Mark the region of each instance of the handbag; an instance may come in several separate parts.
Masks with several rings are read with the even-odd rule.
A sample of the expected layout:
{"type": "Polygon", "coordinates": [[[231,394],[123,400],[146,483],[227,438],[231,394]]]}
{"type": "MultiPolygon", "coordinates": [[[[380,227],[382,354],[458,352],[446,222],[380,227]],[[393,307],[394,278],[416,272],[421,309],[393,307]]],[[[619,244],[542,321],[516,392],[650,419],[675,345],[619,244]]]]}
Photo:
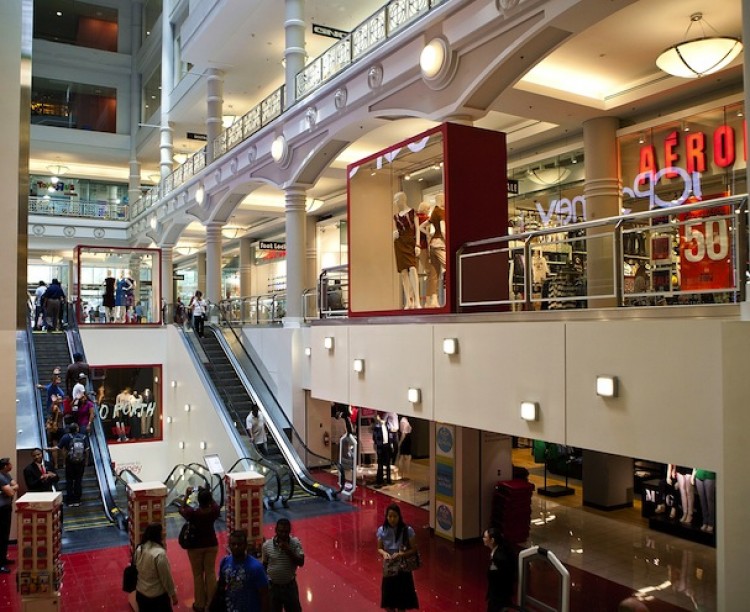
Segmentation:
{"type": "Polygon", "coordinates": [[[130,564],[123,569],[122,590],[127,593],[131,593],[136,590],[138,575],[138,570],[135,561],[135,550],[132,556],[130,564]]]}
{"type": "Polygon", "coordinates": [[[186,521],[183,525],[178,536],[178,542],[181,548],[188,550],[196,547],[196,532],[194,527],[191,522],[186,521]]]}
{"type": "Polygon", "coordinates": [[[400,571],[411,572],[421,567],[421,558],[418,550],[414,555],[406,557],[400,558],[400,571]]]}

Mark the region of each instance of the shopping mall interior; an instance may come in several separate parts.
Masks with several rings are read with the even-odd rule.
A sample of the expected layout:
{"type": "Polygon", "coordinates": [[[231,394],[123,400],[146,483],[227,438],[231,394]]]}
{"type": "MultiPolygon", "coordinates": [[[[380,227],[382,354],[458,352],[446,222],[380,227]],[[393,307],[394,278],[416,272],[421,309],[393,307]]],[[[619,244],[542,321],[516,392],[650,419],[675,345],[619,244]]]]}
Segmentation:
{"type": "Polygon", "coordinates": [[[0,102],[0,117],[9,147],[0,154],[8,220],[0,231],[16,261],[0,268],[2,320],[0,366],[16,376],[16,402],[1,410],[0,451],[20,485],[10,531],[9,572],[0,574],[0,610],[130,608],[119,583],[131,549],[148,522],[163,522],[181,610],[195,605],[188,558],[176,541],[182,522],[175,506],[189,487],[208,487],[223,506],[217,526],[222,554],[231,529],[244,528],[254,543],[273,536],[276,519],[288,517],[307,554],[297,577],[304,610],[330,610],[334,600],[358,610],[379,609],[382,570],[375,533],[394,499],[415,531],[423,566],[413,573],[421,610],[485,610],[488,553],[481,540],[487,526],[499,527],[516,553],[537,546],[543,552],[519,561],[514,605],[521,610],[616,610],[623,599],[648,610],[741,611],[750,594],[742,567],[750,530],[743,517],[750,490],[742,486],[749,383],[744,358],[750,335],[746,78],[749,0],[376,0],[138,0],[20,0],[0,6],[0,71],[9,92],[0,102]],[[35,447],[51,447],[75,417],[89,430],[81,499],[69,491],[63,453],[45,451],[62,478],[52,491],[30,491],[23,474],[35,447]],[[87,365],[88,418],[65,398],[57,423],[47,386],[60,366],[66,396],[66,369],[79,352],[87,365]],[[257,440],[257,407],[268,445],[257,440]]]}

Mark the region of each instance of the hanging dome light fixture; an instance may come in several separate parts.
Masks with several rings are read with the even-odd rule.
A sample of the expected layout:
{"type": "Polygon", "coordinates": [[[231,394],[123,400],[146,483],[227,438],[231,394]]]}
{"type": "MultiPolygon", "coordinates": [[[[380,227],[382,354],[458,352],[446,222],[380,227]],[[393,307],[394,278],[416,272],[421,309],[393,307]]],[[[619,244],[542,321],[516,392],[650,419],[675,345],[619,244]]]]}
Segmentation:
{"type": "Polygon", "coordinates": [[[742,51],[744,45],[738,38],[722,36],[706,36],[704,22],[718,34],[716,30],[703,19],[703,14],[699,12],[690,15],[690,24],[685,33],[683,41],[668,48],[658,56],[656,63],[659,68],[668,74],[682,78],[697,78],[714,73],[722,69],[732,62],[742,51]],[[703,37],[687,40],[690,30],[696,23],[700,24],[703,37]]]}

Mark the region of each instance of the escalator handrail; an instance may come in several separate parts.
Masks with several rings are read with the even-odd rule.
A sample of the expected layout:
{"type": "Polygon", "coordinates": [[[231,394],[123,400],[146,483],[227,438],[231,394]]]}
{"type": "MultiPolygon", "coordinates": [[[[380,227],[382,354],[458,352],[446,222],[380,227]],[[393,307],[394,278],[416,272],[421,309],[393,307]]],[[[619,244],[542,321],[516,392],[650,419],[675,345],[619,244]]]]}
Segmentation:
{"type": "MultiPolygon", "coordinates": [[[[217,474],[210,473],[211,479],[216,478],[216,485],[211,486],[211,492],[215,491],[217,487],[219,488],[220,496],[219,502],[217,502],[220,508],[224,506],[224,495],[223,482],[221,477],[217,474]]],[[[203,470],[208,471],[208,468],[204,465],[196,462],[191,462],[186,465],[194,470],[196,466],[203,470]]]]}
{"type": "MultiPolygon", "coordinates": [[[[225,318],[223,312],[219,311],[220,317],[234,336],[248,361],[255,371],[257,380],[263,385],[265,391],[273,400],[279,408],[278,412],[284,420],[289,429],[291,429],[304,450],[310,455],[317,458],[334,465],[340,474],[344,471],[338,460],[332,460],[317,453],[309,449],[309,448],[298,433],[289,419],[275,395],[268,385],[248,351],[243,341],[242,335],[238,333],[230,321],[225,318]]],[[[264,409],[267,417],[268,412],[259,397],[252,384],[250,390],[254,399],[259,406],[264,409]]],[[[217,336],[226,342],[219,330],[213,326],[209,325],[217,336]]],[[[308,478],[319,485],[312,477],[307,470],[305,466],[302,466],[308,478]]],[[[266,422],[276,424],[272,419],[268,418],[266,422]]],[[[309,493],[317,494],[316,490],[308,490],[309,493]]],[[[336,493],[341,493],[342,488],[341,485],[336,493]]],[[[303,482],[299,483],[307,490],[303,482]]],[[[340,478],[336,478],[338,483],[340,478]]],[[[329,485],[321,485],[327,487],[329,485]]]]}
{"type": "Polygon", "coordinates": [[[38,441],[38,446],[43,449],[47,447],[45,421],[45,414],[46,408],[42,394],[38,393],[36,387],[40,380],[36,365],[36,357],[32,331],[30,323],[27,322],[26,331],[26,335],[29,354],[32,383],[35,393],[37,410],[36,411],[36,420],[39,434],[38,441]]]}
{"type": "MultiPolygon", "coordinates": [[[[123,529],[127,521],[127,514],[117,504],[115,491],[116,487],[115,478],[113,473],[111,456],[101,421],[98,417],[98,407],[94,401],[95,411],[92,435],[88,435],[91,454],[94,461],[95,472],[101,496],[102,503],[105,514],[110,521],[117,524],[123,529]]],[[[66,333],[71,354],[78,352],[85,357],[85,353],[80,336],[77,319],[68,312],[67,316],[68,326],[66,333]]],[[[90,379],[87,383],[87,391],[89,398],[93,396],[90,379]]],[[[67,309],[71,309],[71,304],[67,304],[67,309]]]]}

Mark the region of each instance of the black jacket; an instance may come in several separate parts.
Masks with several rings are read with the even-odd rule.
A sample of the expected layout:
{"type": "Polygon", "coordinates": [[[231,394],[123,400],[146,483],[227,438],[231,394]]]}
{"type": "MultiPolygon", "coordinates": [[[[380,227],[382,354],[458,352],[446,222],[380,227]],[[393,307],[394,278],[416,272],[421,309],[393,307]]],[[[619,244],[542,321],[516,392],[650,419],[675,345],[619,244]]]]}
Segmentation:
{"type": "Polygon", "coordinates": [[[30,492],[52,492],[53,485],[58,482],[59,478],[56,473],[52,465],[49,461],[44,461],[45,471],[55,476],[42,481],[42,475],[41,470],[37,463],[33,462],[24,468],[23,474],[27,490],[30,492]]]}

